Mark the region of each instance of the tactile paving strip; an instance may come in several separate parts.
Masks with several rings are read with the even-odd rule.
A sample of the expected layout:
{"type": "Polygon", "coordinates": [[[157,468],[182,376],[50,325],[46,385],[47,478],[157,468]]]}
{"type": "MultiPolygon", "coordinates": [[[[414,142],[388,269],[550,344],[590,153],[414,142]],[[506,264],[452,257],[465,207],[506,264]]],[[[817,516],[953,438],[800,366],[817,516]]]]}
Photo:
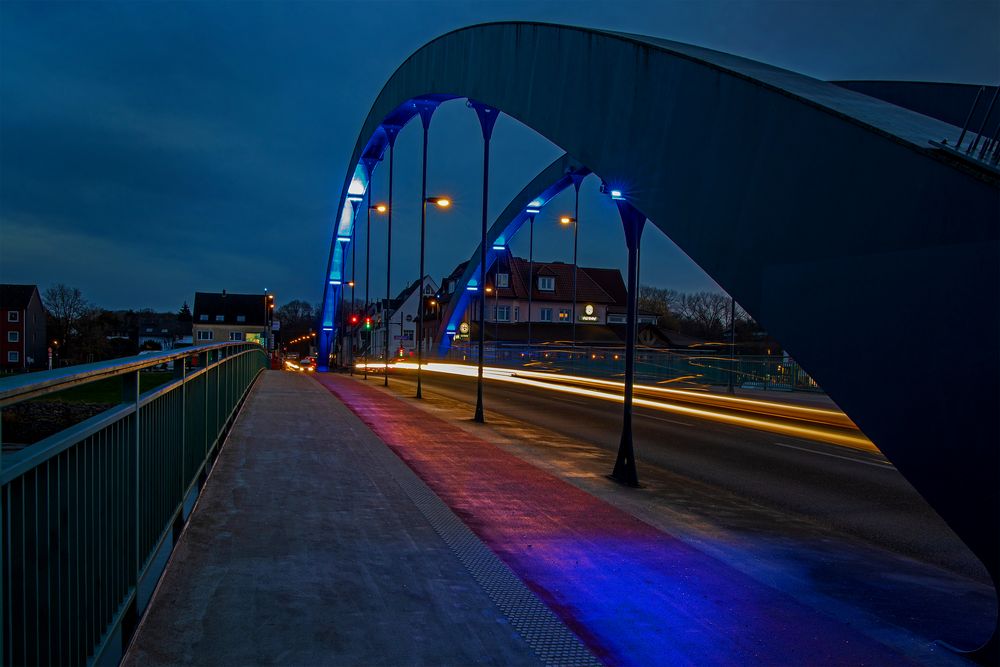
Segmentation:
{"type": "Polygon", "coordinates": [[[576,635],[488,548],[414,472],[387,447],[369,450],[378,457],[442,539],[524,639],[546,665],[571,667],[582,666],[597,666],[601,664],[576,635]]]}

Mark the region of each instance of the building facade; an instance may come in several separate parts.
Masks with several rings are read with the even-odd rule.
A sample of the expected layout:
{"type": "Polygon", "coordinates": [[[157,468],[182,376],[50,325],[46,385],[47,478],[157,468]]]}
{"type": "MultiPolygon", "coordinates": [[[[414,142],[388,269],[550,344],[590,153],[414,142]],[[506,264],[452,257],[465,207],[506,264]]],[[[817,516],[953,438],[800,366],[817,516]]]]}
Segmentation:
{"type": "Polygon", "coordinates": [[[273,301],[265,294],[232,294],[224,290],[220,293],[195,292],[192,328],[192,338],[195,345],[217,342],[236,341],[254,342],[268,347],[271,323],[273,316],[273,301]]]}
{"type": "MultiPolygon", "coordinates": [[[[456,342],[476,338],[479,296],[485,297],[486,339],[514,343],[527,341],[529,319],[532,325],[532,343],[552,342],[571,339],[575,312],[577,340],[608,344],[621,341],[619,329],[625,324],[625,312],[627,305],[627,292],[620,270],[579,266],[576,271],[576,297],[574,309],[574,265],[561,262],[547,262],[537,261],[530,265],[526,259],[514,256],[508,249],[501,254],[487,273],[483,292],[469,301],[456,337],[456,342]]],[[[442,281],[442,289],[437,296],[440,302],[447,303],[461,287],[459,280],[466,267],[463,263],[442,281]]],[[[436,338],[440,329],[440,313],[442,308],[429,308],[426,317],[425,340],[436,338]]],[[[654,313],[639,312],[639,324],[655,325],[657,317],[654,313]]],[[[428,349],[435,349],[435,341],[428,343],[428,349]]]]}
{"type": "MultiPolygon", "coordinates": [[[[416,355],[417,345],[417,329],[419,322],[418,309],[420,302],[420,280],[412,283],[390,302],[390,308],[384,312],[380,307],[375,314],[370,353],[372,359],[384,359],[386,339],[388,336],[390,356],[394,358],[408,358],[416,355]]],[[[436,303],[437,283],[429,275],[424,278],[424,297],[425,307],[430,307],[432,301],[436,303]]],[[[426,335],[427,328],[426,321],[429,316],[425,311],[425,326],[424,347],[425,355],[433,348],[426,335]]]]}
{"type": "Polygon", "coordinates": [[[23,371],[33,368],[43,368],[47,366],[46,312],[36,285],[17,285],[5,284],[0,286],[0,369],[16,371],[23,371]]]}

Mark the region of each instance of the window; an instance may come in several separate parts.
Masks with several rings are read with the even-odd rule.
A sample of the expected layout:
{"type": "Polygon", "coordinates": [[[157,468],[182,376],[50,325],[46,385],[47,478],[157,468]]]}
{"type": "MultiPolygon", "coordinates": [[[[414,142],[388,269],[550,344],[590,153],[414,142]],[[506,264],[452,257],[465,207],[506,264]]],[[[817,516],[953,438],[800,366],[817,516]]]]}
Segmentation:
{"type": "Polygon", "coordinates": [[[9,331],[7,338],[8,342],[19,342],[19,331],[9,331]]]}
{"type": "Polygon", "coordinates": [[[570,318],[570,313],[571,313],[570,309],[560,308],[559,311],[559,321],[568,321],[570,318]]]}
{"type": "Polygon", "coordinates": [[[219,322],[223,322],[224,320],[224,315],[219,314],[221,315],[215,315],[215,321],[219,322]]]}
{"type": "Polygon", "coordinates": [[[540,311],[540,321],[547,322],[551,322],[552,318],[553,308],[542,308],[540,311]]]}
{"type": "Polygon", "coordinates": [[[243,332],[238,331],[230,332],[230,341],[240,341],[244,340],[244,336],[243,332]]]}
{"type": "Polygon", "coordinates": [[[209,330],[199,330],[197,333],[197,340],[213,340],[214,336],[213,332],[209,330]]]}
{"type": "Polygon", "coordinates": [[[509,285],[509,273],[498,273],[496,277],[497,279],[497,288],[507,288],[509,285]]]}
{"type": "Polygon", "coordinates": [[[245,322],[246,320],[246,316],[244,315],[237,315],[236,320],[238,322],[245,322]]]}
{"type": "Polygon", "coordinates": [[[19,322],[20,320],[19,315],[19,311],[8,311],[7,318],[7,322],[19,322]]]}
{"type": "Polygon", "coordinates": [[[7,361],[11,363],[15,363],[19,362],[19,352],[15,351],[9,351],[7,357],[7,361]]]}
{"type": "Polygon", "coordinates": [[[554,277],[550,276],[540,276],[538,279],[538,289],[542,291],[554,291],[554,277]]]}
{"type": "Polygon", "coordinates": [[[207,314],[202,314],[199,316],[199,320],[202,321],[208,321],[208,319],[209,319],[207,314]]]}
{"type": "Polygon", "coordinates": [[[414,329],[403,329],[402,340],[410,341],[414,340],[414,329]]]}
{"type": "Polygon", "coordinates": [[[519,306],[515,306],[514,309],[514,321],[517,322],[519,321],[519,306]]]}
{"type": "Polygon", "coordinates": [[[510,317],[510,306],[496,306],[494,309],[494,320],[500,322],[505,322],[509,321],[510,317]]]}

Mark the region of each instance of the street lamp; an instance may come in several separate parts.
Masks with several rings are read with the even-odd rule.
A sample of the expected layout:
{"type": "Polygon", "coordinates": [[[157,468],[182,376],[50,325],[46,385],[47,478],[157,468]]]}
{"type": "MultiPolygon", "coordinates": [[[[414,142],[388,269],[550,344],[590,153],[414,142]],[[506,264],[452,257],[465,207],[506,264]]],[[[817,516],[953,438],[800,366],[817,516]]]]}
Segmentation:
{"type": "MultiPolygon", "coordinates": [[[[365,313],[366,323],[370,322],[369,316],[370,302],[369,292],[370,278],[370,262],[371,214],[373,210],[378,214],[384,214],[388,211],[388,207],[385,203],[380,203],[373,205],[369,204],[367,211],[366,239],[365,278],[365,313]]],[[[372,343],[371,336],[371,329],[367,328],[367,345],[365,349],[365,360],[364,379],[367,381],[369,357],[372,343]]],[[[371,199],[371,188],[369,188],[369,203],[371,199]]]]}
{"type": "Polygon", "coordinates": [[[425,302],[424,304],[424,276],[426,213],[427,205],[431,204],[443,209],[449,208],[452,202],[449,197],[443,196],[426,197],[427,127],[425,123],[424,140],[423,167],[423,198],[421,214],[420,256],[419,260],[420,282],[418,305],[418,323],[416,344],[417,348],[417,380],[416,399],[422,399],[422,391],[421,370],[422,364],[425,302]]]}
{"type": "Polygon", "coordinates": [[[528,304],[527,341],[528,359],[531,360],[532,322],[532,295],[534,287],[533,268],[533,230],[535,217],[540,211],[542,204],[541,200],[536,200],[531,201],[526,209],[529,221],[529,249],[528,304]]]}
{"type": "MultiPolygon", "coordinates": [[[[559,218],[560,224],[567,225],[572,224],[574,229],[573,277],[573,293],[572,316],[572,340],[573,360],[575,363],[576,329],[577,282],[578,262],[578,218],[564,215],[559,218]]],[[[578,199],[578,188],[577,190],[577,201],[578,199]]]]}
{"type": "Polygon", "coordinates": [[[384,376],[384,386],[388,388],[389,362],[389,321],[387,316],[391,298],[391,253],[393,201],[394,167],[394,144],[401,127],[393,125],[384,125],[384,129],[389,142],[389,186],[387,232],[386,292],[386,297],[383,309],[386,315],[383,319],[385,323],[385,332],[384,351],[385,355],[384,376]]]}

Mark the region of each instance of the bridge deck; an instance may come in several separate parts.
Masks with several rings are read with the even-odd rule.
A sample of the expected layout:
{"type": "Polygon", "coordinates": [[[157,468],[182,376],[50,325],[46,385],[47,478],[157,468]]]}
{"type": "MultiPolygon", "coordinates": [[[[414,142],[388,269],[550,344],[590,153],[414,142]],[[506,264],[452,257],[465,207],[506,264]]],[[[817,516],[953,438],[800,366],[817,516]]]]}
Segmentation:
{"type": "MultiPolygon", "coordinates": [[[[128,665],[173,664],[540,664],[540,659],[484,589],[482,573],[468,571],[446,539],[454,538],[455,526],[440,528],[453,516],[362,422],[317,383],[302,375],[267,371],[250,396],[183,535],[123,664],[128,665]]],[[[563,653],[587,663],[589,655],[551,614],[547,631],[563,653]]],[[[515,578],[489,590],[520,594],[520,607],[542,606],[515,578]]],[[[466,551],[483,545],[470,533],[459,536],[466,551]]]]}

